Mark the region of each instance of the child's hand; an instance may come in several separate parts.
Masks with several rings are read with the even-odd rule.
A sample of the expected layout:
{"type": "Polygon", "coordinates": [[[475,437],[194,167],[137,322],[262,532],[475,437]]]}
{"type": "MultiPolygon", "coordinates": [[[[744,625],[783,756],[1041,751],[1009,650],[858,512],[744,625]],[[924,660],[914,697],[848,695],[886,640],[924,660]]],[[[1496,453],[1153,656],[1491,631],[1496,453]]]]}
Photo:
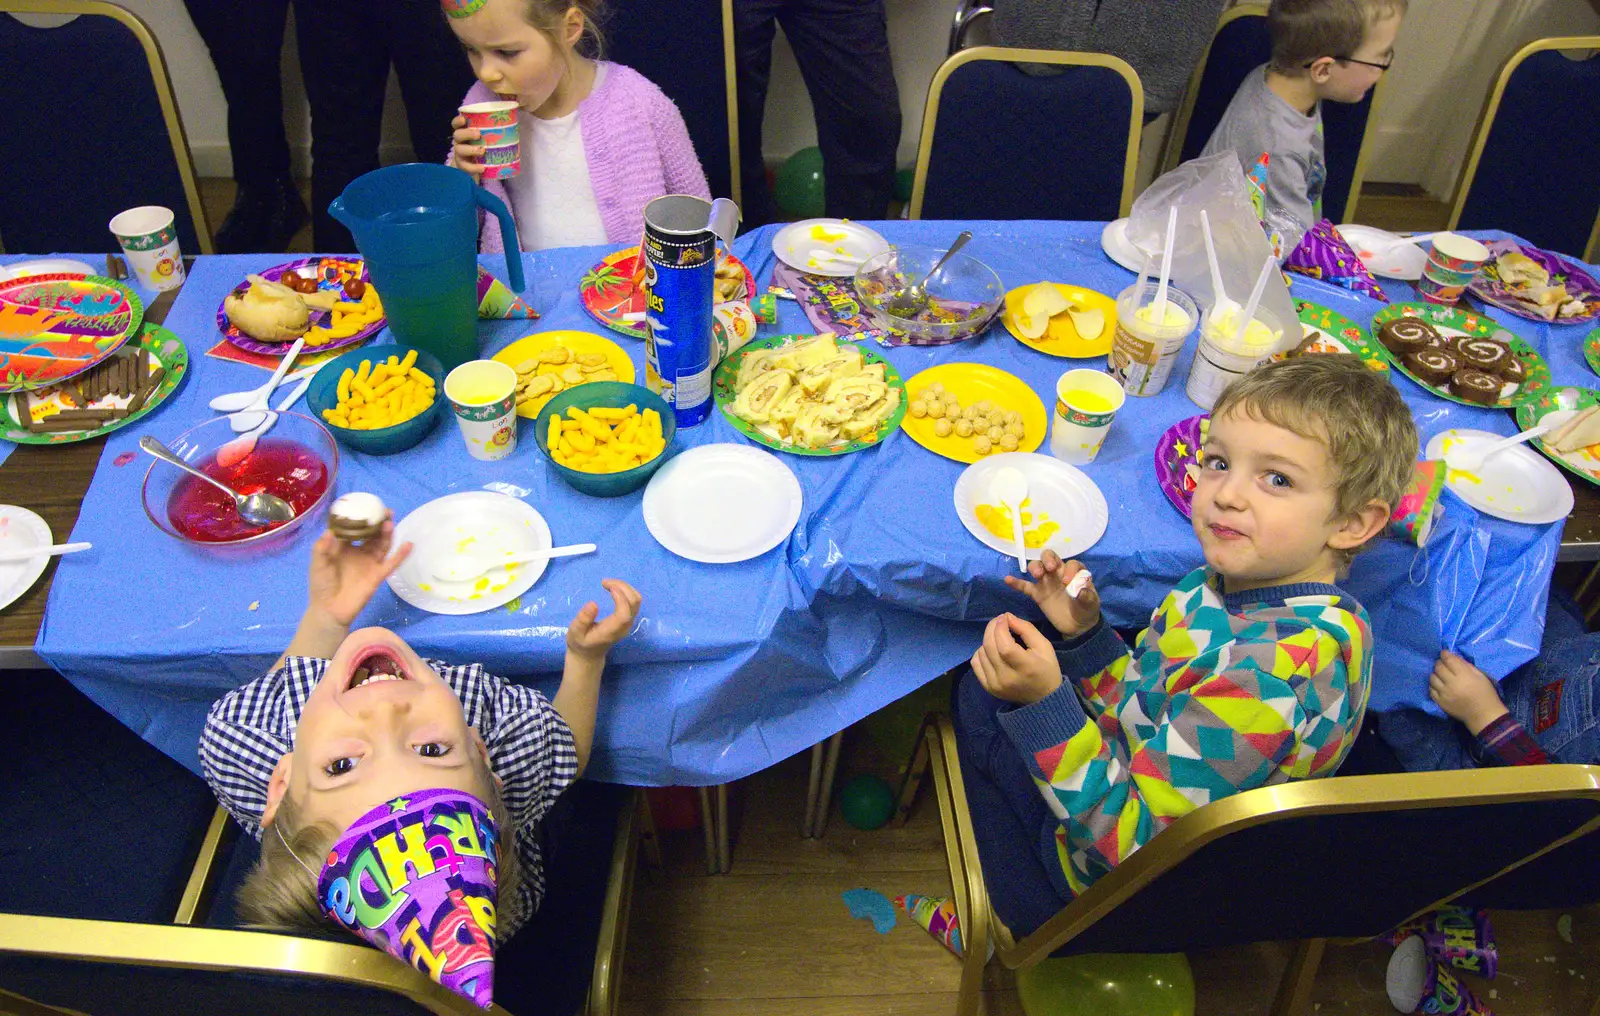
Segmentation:
{"type": "Polygon", "coordinates": [[[582,607],[569,626],[566,639],[568,652],[588,659],[602,659],[613,645],[629,633],[636,618],[642,597],[634,588],[622,580],[606,579],[601,583],[612,595],[614,602],[614,612],[609,618],[596,622],[600,607],[592,601],[582,607]]]}
{"type": "Polygon", "coordinates": [[[389,512],[379,537],[355,546],[339,540],[330,532],[325,531],[314,545],[308,577],[308,613],[316,613],[337,624],[348,628],[376,590],[410,554],[413,545],[405,543],[389,555],[394,527],[393,513],[389,512]]]}
{"type": "Polygon", "coordinates": [[[971,661],[974,672],[983,688],[996,698],[1021,705],[1029,705],[1042,699],[1059,689],[1062,677],[1054,647],[1048,638],[1033,624],[1007,613],[994,618],[987,626],[983,642],[971,661]]]}
{"type": "Polygon", "coordinates": [[[1429,681],[1430,698],[1449,716],[1465,725],[1472,734],[1476,735],[1492,722],[1508,712],[1493,682],[1480,670],[1456,654],[1446,650],[1441,652],[1429,681]]]}
{"type": "Polygon", "coordinates": [[[1069,637],[1081,634],[1091,628],[1099,621],[1101,613],[1100,599],[1091,579],[1087,581],[1076,597],[1069,595],[1066,589],[1076,575],[1085,569],[1077,560],[1063,562],[1054,551],[1046,550],[1041,561],[1029,562],[1029,573],[1034,581],[1030,582],[1012,575],[1006,575],[1004,580],[1011,588],[1025,593],[1037,604],[1054,627],[1064,636],[1069,637]]]}
{"type": "Polygon", "coordinates": [[[475,181],[480,182],[484,167],[481,160],[485,151],[484,146],[475,143],[481,140],[481,134],[478,129],[467,126],[464,116],[458,115],[452,120],[453,134],[453,165],[471,174],[475,181]]]}

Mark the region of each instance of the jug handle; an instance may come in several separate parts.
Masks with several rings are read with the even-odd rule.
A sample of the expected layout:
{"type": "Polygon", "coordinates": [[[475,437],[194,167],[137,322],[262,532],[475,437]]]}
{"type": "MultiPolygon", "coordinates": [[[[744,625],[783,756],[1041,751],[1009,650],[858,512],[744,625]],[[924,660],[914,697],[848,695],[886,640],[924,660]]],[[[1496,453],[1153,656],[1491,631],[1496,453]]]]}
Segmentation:
{"type": "Polygon", "coordinates": [[[520,247],[515,224],[509,211],[503,201],[482,187],[473,187],[476,203],[497,217],[500,225],[503,244],[506,255],[510,288],[514,293],[523,293],[526,289],[520,247]]]}

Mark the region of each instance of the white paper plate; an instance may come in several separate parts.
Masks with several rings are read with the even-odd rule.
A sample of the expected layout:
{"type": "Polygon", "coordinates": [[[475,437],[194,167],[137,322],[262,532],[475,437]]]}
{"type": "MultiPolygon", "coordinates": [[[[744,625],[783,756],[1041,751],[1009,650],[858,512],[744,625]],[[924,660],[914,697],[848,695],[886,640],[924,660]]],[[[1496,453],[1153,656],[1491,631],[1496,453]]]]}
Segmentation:
{"type": "Polygon", "coordinates": [[[1417,244],[1400,243],[1401,235],[1370,226],[1355,224],[1344,224],[1336,227],[1337,232],[1346,240],[1371,271],[1377,276],[1408,281],[1418,281],[1427,260],[1427,252],[1417,244]]]}
{"type": "Polygon", "coordinates": [[[860,264],[869,258],[888,249],[890,245],[880,234],[860,224],[846,220],[826,218],[801,220],[786,226],[773,237],[773,252],[779,260],[802,273],[835,277],[853,277],[860,264]],[[822,254],[852,259],[850,264],[831,263],[819,259],[822,254]],[[835,234],[842,234],[836,239],[830,239],[835,234]]]}
{"type": "Polygon", "coordinates": [[[1011,540],[998,538],[980,523],[974,511],[979,504],[995,504],[988,491],[997,471],[1008,466],[1019,469],[1029,482],[1029,512],[1046,515],[1061,527],[1043,547],[1026,550],[1027,560],[1040,560],[1046,548],[1065,558],[1077,557],[1091,548],[1104,534],[1108,520],[1108,505],[1098,486],[1080,469],[1049,456],[1031,453],[1015,452],[988,456],[969,466],[959,477],[953,493],[957,515],[970,533],[986,546],[1014,560],[1014,546],[1011,540]]]}
{"type": "MultiPolygon", "coordinates": [[[[1130,271],[1137,273],[1142,270],[1147,254],[1134,244],[1128,236],[1127,231],[1129,219],[1122,218],[1110,222],[1105,226],[1100,237],[1103,250],[1113,261],[1130,271]]],[[[1158,258],[1160,252],[1155,252],[1158,258]]]]}
{"type": "Polygon", "coordinates": [[[68,259],[43,259],[16,263],[0,267],[0,282],[31,275],[62,273],[72,273],[86,275],[102,274],[96,272],[87,264],[80,261],[68,259]]]}
{"type": "Polygon", "coordinates": [[[441,581],[431,574],[431,563],[457,549],[506,556],[544,549],[553,546],[551,532],[541,513],[520,499],[488,491],[468,491],[439,498],[418,507],[395,525],[394,545],[409,541],[415,546],[411,555],[387,581],[392,591],[405,602],[432,613],[455,615],[471,614],[503,606],[533,586],[550,562],[546,559],[488,572],[482,579],[464,582],[441,581]]]}
{"type": "MultiPolygon", "coordinates": [[[[0,504],[0,551],[22,550],[34,547],[49,547],[53,541],[49,526],[39,515],[25,508],[0,504]]],[[[43,573],[50,560],[46,555],[26,560],[0,564],[0,609],[10,605],[27,592],[43,573]]]]}
{"type": "MultiPolygon", "coordinates": [[[[1479,511],[1506,520],[1530,524],[1544,524],[1563,520],[1572,512],[1574,501],[1570,483],[1554,465],[1524,444],[1496,453],[1474,474],[1465,474],[1452,470],[1448,472],[1446,484],[1461,499],[1479,511]]],[[[1504,436],[1471,428],[1442,431],[1429,441],[1423,456],[1428,459],[1442,459],[1450,447],[1469,448],[1498,441],[1504,436]]]]}
{"type": "Polygon", "coordinates": [[[690,449],[672,458],[651,478],[643,496],[642,513],[649,532],[665,549],[688,560],[713,564],[740,562],[762,555],[785,542],[798,521],[802,503],[801,484],[778,457],[750,446],[735,444],[709,444],[690,449]]]}

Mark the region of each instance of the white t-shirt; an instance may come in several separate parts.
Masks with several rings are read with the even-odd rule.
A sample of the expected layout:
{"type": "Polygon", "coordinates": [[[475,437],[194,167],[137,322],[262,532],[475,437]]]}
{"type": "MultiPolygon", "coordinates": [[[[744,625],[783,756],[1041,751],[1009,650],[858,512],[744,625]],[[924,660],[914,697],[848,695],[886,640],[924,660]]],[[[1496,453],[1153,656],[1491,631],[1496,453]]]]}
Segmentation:
{"type": "MultiPolygon", "coordinates": [[[[522,248],[531,251],[554,247],[600,245],[608,240],[593,188],[585,153],[581,126],[576,111],[555,119],[541,119],[524,110],[519,117],[519,136],[522,147],[522,170],[507,182],[522,248]]],[[[593,88],[599,88],[606,72],[604,64],[598,64],[593,88]]]]}

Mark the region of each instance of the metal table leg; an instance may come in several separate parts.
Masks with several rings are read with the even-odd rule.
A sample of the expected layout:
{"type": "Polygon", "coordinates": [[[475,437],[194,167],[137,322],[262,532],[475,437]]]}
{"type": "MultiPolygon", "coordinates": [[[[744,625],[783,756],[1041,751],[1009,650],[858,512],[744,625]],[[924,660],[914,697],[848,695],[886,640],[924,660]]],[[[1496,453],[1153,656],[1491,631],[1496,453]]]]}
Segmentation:
{"type": "Polygon", "coordinates": [[[818,801],[813,822],[811,836],[815,838],[823,837],[826,828],[832,794],[842,742],[843,730],[828,739],[818,801]]]}

